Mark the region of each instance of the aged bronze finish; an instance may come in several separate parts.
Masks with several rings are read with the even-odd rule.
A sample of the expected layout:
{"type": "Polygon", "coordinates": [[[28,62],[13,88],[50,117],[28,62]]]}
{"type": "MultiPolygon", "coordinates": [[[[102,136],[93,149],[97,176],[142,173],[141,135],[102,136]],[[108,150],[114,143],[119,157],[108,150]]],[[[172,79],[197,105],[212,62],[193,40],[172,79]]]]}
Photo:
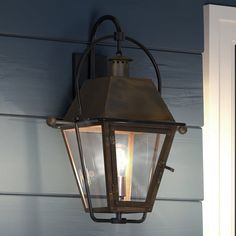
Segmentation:
{"type": "MultiPolygon", "coordinates": [[[[99,78],[95,80],[89,80],[85,81],[80,91],[81,104],[83,108],[83,112],[79,118],[83,120],[92,119],[106,118],[115,119],[118,117],[122,120],[129,120],[151,122],[161,121],[164,122],[174,122],[174,119],[157,90],[152,80],[146,79],[123,77],[105,77],[103,78],[99,78]]],[[[75,99],[65,117],[65,120],[74,121],[76,110],[79,117],[77,100],[75,99]]]]}
{"type": "Polygon", "coordinates": [[[108,15],[100,18],[95,24],[92,30],[91,39],[91,44],[85,51],[77,68],[77,76],[76,81],[77,95],[65,115],[63,121],[52,117],[47,119],[47,123],[52,127],[61,129],[66,146],[73,171],[86,213],[89,212],[92,219],[97,222],[123,223],[141,223],[145,220],[147,212],[151,212],[153,207],[164,170],[167,169],[173,171],[171,167],[166,166],[167,160],[176,130],[178,130],[182,133],[186,133],[186,125],[175,121],[167,106],[161,96],[161,83],[159,69],[154,59],[148,50],[141,44],[135,40],[124,35],[116,18],[108,15]],[[144,199],[139,199],[131,198],[132,162],[135,155],[134,150],[134,136],[145,133],[156,135],[155,148],[153,148],[152,166],[148,190],[144,199]],[[89,177],[83,150],[84,146],[82,138],[83,132],[90,135],[96,135],[101,134],[104,163],[105,181],[106,193],[98,197],[105,200],[104,206],[100,207],[93,206],[92,200],[94,197],[90,191],[89,177]],[[94,47],[97,43],[112,38],[117,42],[117,55],[109,60],[109,76],[85,81],[80,90],[79,85],[80,73],[86,58],[90,56],[90,62],[89,73],[92,78],[94,71],[94,47]],[[129,62],[132,61],[122,55],[121,44],[125,39],[135,44],[143,50],[152,62],[156,73],[158,84],[158,89],[155,85],[152,80],[143,78],[133,78],[129,77],[129,62]],[[126,171],[126,178],[118,176],[117,151],[116,134],[125,134],[128,133],[128,145],[129,167],[126,171]],[[109,35],[95,40],[95,34],[98,26],[105,20],[110,20],[115,24],[116,30],[113,36],[109,35]],[[68,138],[68,134],[73,135],[76,139],[77,156],[73,156],[71,144],[68,138]],[[122,215],[130,213],[141,213],[144,215],[139,219],[130,219],[122,218],[122,215]],[[94,213],[115,213],[115,218],[97,218],[94,213]],[[161,149],[160,144],[160,134],[165,136],[161,149]],[[124,188],[121,181],[126,181],[126,187],[124,188]],[[121,188],[124,195],[121,196],[119,192],[121,188]],[[157,157],[158,150],[160,150],[159,156],[157,157]],[[76,157],[79,161],[74,161],[76,157]]]}

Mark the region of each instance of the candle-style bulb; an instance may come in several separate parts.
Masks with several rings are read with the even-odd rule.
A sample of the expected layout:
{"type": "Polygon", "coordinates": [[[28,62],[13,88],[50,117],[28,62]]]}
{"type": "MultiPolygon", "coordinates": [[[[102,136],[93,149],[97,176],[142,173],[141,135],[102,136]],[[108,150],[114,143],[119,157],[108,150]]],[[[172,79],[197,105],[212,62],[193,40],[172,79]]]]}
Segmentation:
{"type": "Polygon", "coordinates": [[[126,146],[118,143],[116,146],[116,151],[117,165],[118,177],[118,181],[119,199],[123,201],[126,195],[126,179],[125,174],[126,176],[126,170],[128,163],[127,148],[126,146]]]}

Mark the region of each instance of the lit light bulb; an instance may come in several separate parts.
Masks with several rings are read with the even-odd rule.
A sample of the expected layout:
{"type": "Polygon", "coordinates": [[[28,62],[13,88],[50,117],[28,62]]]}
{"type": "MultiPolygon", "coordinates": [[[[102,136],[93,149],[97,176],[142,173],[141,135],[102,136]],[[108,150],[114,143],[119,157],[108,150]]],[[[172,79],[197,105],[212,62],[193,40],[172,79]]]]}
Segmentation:
{"type": "Polygon", "coordinates": [[[120,176],[124,176],[125,174],[126,168],[128,164],[128,160],[126,152],[126,146],[121,144],[117,144],[116,149],[117,163],[118,175],[120,176]]]}
{"type": "Polygon", "coordinates": [[[127,147],[124,145],[118,143],[116,146],[117,167],[118,175],[118,184],[119,196],[120,200],[124,200],[124,199],[126,195],[126,179],[125,174],[126,176],[126,170],[128,163],[128,159],[126,151],[127,147]]]}

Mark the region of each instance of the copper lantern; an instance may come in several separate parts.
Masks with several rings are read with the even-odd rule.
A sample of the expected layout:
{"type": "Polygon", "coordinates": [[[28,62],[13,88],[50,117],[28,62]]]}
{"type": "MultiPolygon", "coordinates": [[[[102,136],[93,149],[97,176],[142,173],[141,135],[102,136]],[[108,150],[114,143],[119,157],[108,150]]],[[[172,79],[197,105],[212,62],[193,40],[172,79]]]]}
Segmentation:
{"type": "Polygon", "coordinates": [[[151,212],[154,204],[163,173],[165,169],[173,170],[166,164],[176,130],[186,133],[186,126],[182,123],[176,123],[161,96],[161,85],[159,69],[154,59],[148,50],[141,44],[135,40],[124,35],[116,18],[108,15],[100,18],[93,27],[91,37],[91,43],[85,51],[78,66],[76,82],[77,92],[76,96],[63,119],[48,118],[47,122],[50,126],[61,129],[71,164],[85,210],[90,213],[91,218],[97,222],[126,223],[140,223],[145,220],[147,212],[151,212]],[[115,40],[117,47],[117,54],[109,60],[110,74],[106,77],[86,80],[80,89],[78,85],[82,68],[87,57],[94,58],[93,49],[96,44],[110,38],[115,40]],[[135,78],[129,77],[129,59],[122,55],[121,43],[126,40],[134,44],[145,52],[155,69],[158,81],[158,89],[151,79],[135,78]],[[95,34],[98,26],[105,20],[110,20],[116,25],[116,32],[112,35],[105,36],[95,40],[95,34]],[[97,217],[98,213],[114,213],[114,218],[97,217]],[[141,218],[123,217],[130,213],[142,213],[141,218]]]}

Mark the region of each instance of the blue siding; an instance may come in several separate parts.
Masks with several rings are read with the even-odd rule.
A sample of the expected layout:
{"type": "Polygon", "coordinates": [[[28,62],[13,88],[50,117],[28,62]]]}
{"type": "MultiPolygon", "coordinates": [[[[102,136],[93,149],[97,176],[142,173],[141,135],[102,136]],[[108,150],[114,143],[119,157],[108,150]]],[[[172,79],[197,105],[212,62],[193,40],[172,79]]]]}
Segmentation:
{"type": "MultiPolygon", "coordinates": [[[[71,0],[63,0],[59,1],[55,0],[48,1],[44,0],[40,1],[20,0],[22,1],[12,0],[1,2],[0,13],[0,33],[11,33],[49,37],[78,39],[87,41],[88,37],[89,29],[94,21],[103,14],[111,14],[117,17],[120,21],[127,35],[137,38],[147,46],[153,48],[162,48],[175,49],[185,51],[196,51],[201,52],[203,48],[202,7],[202,0],[177,0],[179,1],[155,0],[142,1],[134,0],[121,0],[117,1],[105,0],[100,1],[94,0],[83,1],[71,0]]],[[[101,28],[101,33],[106,33],[113,29],[109,22],[101,28]]]]}
{"type": "MultiPolygon", "coordinates": [[[[103,0],[99,1],[93,0],[56,0],[46,1],[14,0],[0,1],[0,115],[62,116],[72,100],[72,52],[82,52],[86,45],[90,27],[98,17],[105,14],[113,14],[119,19],[127,34],[143,43],[149,48],[159,64],[163,82],[163,96],[176,120],[185,122],[191,127],[185,136],[177,135],[167,164],[176,169],[174,173],[165,172],[154,210],[143,225],[106,225],[93,223],[83,211],[69,163],[59,131],[47,127],[43,119],[29,118],[0,117],[0,224],[1,234],[8,236],[34,235],[38,236],[69,235],[113,235],[182,236],[202,236],[201,200],[203,199],[203,179],[201,126],[203,122],[202,56],[203,46],[203,5],[209,2],[235,4],[232,0],[225,1],[181,0],[177,1],[157,0],[123,0],[117,1],[103,0]],[[58,197],[43,197],[43,195],[54,195],[58,197]],[[32,39],[24,39],[25,35],[32,39]]],[[[125,54],[135,60],[131,65],[132,75],[154,79],[154,72],[150,63],[136,47],[124,49],[125,54]]],[[[97,52],[106,55],[111,55],[114,48],[109,44],[97,47],[97,52]]],[[[114,30],[111,23],[105,23],[99,31],[99,36],[114,30]]]]}
{"type": "Polygon", "coordinates": [[[147,220],[143,224],[135,225],[125,225],[103,224],[93,223],[87,213],[83,212],[83,208],[80,199],[36,197],[8,197],[2,196],[0,199],[0,210],[1,234],[5,236],[66,236],[87,236],[108,236],[112,235],[117,236],[121,235],[130,236],[154,236],[158,235],[169,236],[202,236],[202,230],[200,226],[202,224],[201,209],[201,202],[181,202],[159,201],[155,204],[153,213],[148,216],[147,220]]]}
{"type": "MultiPolygon", "coordinates": [[[[6,135],[0,137],[0,155],[1,159],[0,172],[0,193],[52,194],[63,195],[73,195],[78,193],[73,175],[71,169],[69,161],[60,131],[48,127],[44,120],[27,119],[17,118],[0,118],[0,131],[6,135]],[[11,140],[11,145],[15,148],[9,148],[9,140],[11,140]],[[8,175],[10,170],[15,175],[8,175]]],[[[184,135],[177,134],[169,157],[168,164],[175,169],[175,173],[165,171],[158,196],[159,199],[198,200],[203,198],[202,179],[202,158],[201,129],[189,129],[188,133],[184,135]]]]}
{"type": "MultiPolygon", "coordinates": [[[[0,113],[19,114],[41,116],[63,116],[72,99],[72,52],[82,52],[84,45],[61,43],[23,39],[5,38],[0,38],[0,113]]],[[[159,64],[163,82],[163,96],[176,120],[187,123],[188,125],[201,126],[203,123],[203,115],[201,55],[155,51],[151,51],[153,55],[157,60],[159,64]]],[[[134,76],[152,78],[156,83],[155,74],[150,62],[139,49],[126,49],[123,53],[133,59],[131,63],[131,74],[134,76]]],[[[97,51],[103,54],[112,56],[114,53],[114,48],[110,47],[98,47],[97,51]]]]}

